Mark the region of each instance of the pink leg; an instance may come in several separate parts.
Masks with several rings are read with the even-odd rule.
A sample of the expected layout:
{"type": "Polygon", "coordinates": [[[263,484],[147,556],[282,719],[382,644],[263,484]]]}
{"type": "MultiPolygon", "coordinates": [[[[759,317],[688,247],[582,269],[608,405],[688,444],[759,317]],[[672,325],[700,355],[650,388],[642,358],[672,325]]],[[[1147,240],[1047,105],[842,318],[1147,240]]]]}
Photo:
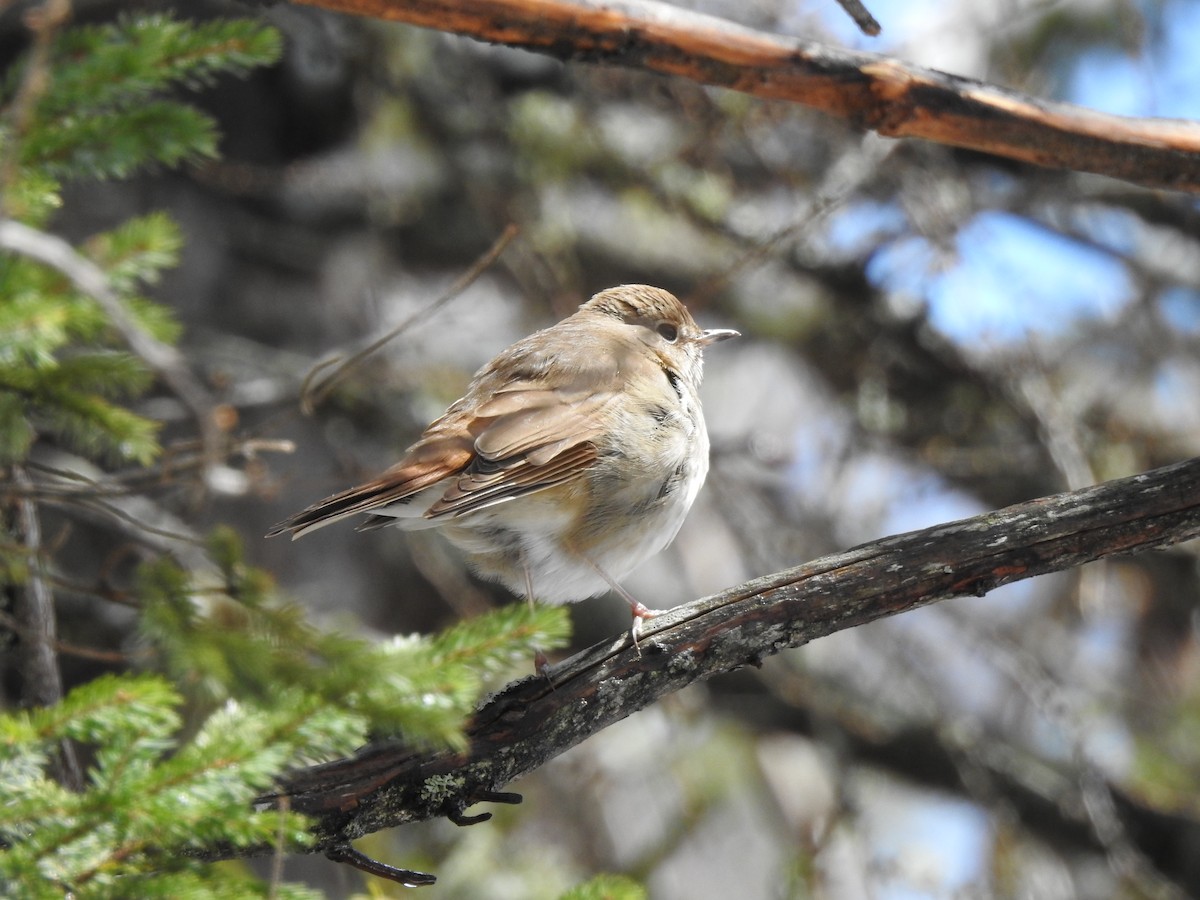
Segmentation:
{"type": "Polygon", "coordinates": [[[667,610],[650,609],[635,598],[601,568],[588,558],[580,553],[580,556],[603,580],[607,582],[611,589],[620,596],[629,604],[633,617],[633,623],[629,633],[639,656],[641,653],[638,639],[643,621],[662,614],[667,610]]]}
{"type": "MultiPolygon", "coordinates": [[[[522,554],[522,566],[526,590],[526,600],[531,610],[534,606],[533,586],[531,573],[522,554]]],[[[539,648],[535,648],[534,662],[535,666],[535,673],[546,678],[549,666],[548,659],[543,651],[539,648]]]]}

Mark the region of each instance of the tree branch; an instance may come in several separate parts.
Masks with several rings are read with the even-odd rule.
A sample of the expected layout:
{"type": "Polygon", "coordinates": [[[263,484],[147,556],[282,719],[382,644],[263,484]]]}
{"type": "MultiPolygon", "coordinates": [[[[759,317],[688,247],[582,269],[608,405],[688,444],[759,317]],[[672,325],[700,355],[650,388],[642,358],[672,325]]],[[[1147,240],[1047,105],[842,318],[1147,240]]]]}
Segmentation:
{"type": "MultiPolygon", "coordinates": [[[[47,578],[42,550],[41,526],[37,507],[32,499],[26,497],[15,500],[15,518],[16,530],[25,551],[27,568],[24,583],[14,597],[14,618],[18,640],[18,670],[21,675],[23,701],[30,706],[44,707],[53,705],[63,698],[63,684],[55,647],[57,626],[54,602],[47,578]]],[[[68,740],[62,740],[51,768],[57,781],[72,790],[82,790],[83,774],[73,744],[68,740]]],[[[26,487],[32,483],[23,466],[13,465],[11,471],[12,480],[17,486],[26,487]]]]}
{"type": "Polygon", "coordinates": [[[1048,167],[1104,174],[1142,185],[1191,192],[1200,191],[1200,124],[1189,121],[1122,117],[1029,97],[1008,89],[871,54],[830,47],[815,42],[752,30],[713,16],[687,11],[653,0],[291,0],[299,4],[426,27],[551,55],[559,59],[620,65],[673,75],[766,98],[795,101],[892,137],[914,137],[1048,167]]]}
{"type": "Polygon", "coordinates": [[[882,30],[880,24],[859,0],[838,0],[839,4],[855,23],[858,28],[865,34],[869,36],[877,36],[882,30]]]}
{"type": "Polygon", "coordinates": [[[758,666],[765,657],[834,632],[956,596],[985,594],[1002,585],[1114,555],[1159,548],[1200,535],[1200,457],[1128,478],[1026,502],[976,517],[883,539],[749,582],[677,608],[649,622],[638,653],[627,636],[588,649],[552,668],[546,677],[534,677],[510,685],[480,707],[468,729],[469,749],[465,753],[419,752],[394,742],[367,748],[354,757],[303,770],[285,779],[281,793],[260,799],[268,807],[286,797],[291,808],[318,816],[316,851],[328,852],[379,829],[441,816],[461,820],[463,810],[611,724],[689,684],[748,665],[758,666]]]}

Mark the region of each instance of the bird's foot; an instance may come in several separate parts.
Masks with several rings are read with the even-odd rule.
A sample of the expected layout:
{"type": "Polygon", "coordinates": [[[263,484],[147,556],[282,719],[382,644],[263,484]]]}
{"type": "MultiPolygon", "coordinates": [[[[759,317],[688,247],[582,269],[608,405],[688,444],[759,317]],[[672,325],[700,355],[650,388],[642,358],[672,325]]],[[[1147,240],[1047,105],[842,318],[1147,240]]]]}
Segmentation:
{"type": "Polygon", "coordinates": [[[630,630],[630,635],[638,656],[641,657],[641,649],[639,639],[643,622],[647,619],[653,618],[666,612],[666,610],[650,609],[640,602],[626,595],[626,598],[630,605],[633,616],[633,623],[630,630]]]}

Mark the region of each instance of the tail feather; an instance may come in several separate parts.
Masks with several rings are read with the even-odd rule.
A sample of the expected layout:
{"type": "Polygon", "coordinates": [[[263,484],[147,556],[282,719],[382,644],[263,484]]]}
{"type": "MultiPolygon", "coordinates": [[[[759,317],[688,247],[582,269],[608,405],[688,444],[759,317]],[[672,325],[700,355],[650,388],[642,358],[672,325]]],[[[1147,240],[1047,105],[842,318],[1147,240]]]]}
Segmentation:
{"type": "Polygon", "coordinates": [[[265,536],[270,537],[289,532],[293,540],[325,526],[396,500],[394,497],[381,500],[381,495],[395,493],[393,485],[390,492],[386,486],[377,483],[353,488],[327,498],[272,526],[265,536]]]}
{"type": "MultiPolygon", "coordinates": [[[[460,451],[455,455],[447,454],[431,465],[423,459],[407,460],[374,480],[333,495],[274,525],[267,533],[267,538],[289,532],[293,540],[305,534],[353,515],[367,513],[407,501],[462,468],[470,458],[469,451],[460,451]]],[[[428,506],[427,502],[414,515],[421,515],[428,506]]]]}

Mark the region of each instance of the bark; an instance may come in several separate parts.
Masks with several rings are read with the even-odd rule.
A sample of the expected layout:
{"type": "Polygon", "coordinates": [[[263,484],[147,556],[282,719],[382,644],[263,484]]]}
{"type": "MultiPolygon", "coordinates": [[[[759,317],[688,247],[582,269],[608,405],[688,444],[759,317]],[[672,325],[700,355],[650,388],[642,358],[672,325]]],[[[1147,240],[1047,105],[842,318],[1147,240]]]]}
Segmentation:
{"type": "MultiPolygon", "coordinates": [[[[16,531],[25,551],[27,568],[23,585],[15,592],[12,619],[17,631],[17,668],[21,676],[23,705],[37,707],[52,706],[63,698],[63,684],[55,647],[57,627],[54,600],[47,578],[40,522],[36,504],[28,496],[14,500],[16,531]]],[[[64,739],[51,762],[51,774],[62,785],[72,790],[82,790],[84,780],[73,742],[64,739]]],[[[20,487],[30,487],[31,481],[23,466],[13,466],[11,472],[13,483],[20,487]]]]}
{"type": "Polygon", "coordinates": [[[462,811],[593,734],[682,687],[745,666],[758,666],[765,657],[835,632],[956,596],[985,594],[1000,586],[1038,575],[1065,570],[1099,558],[1159,548],[1200,535],[1200,458],[1123,479],[1022,503],[976,517],[887,538],[733,587],[723,593],[686,604],[650,621],[637,649],[627,635],[595,646],[551,668],[548,674],[514,683],[482,705],[467,730],[469,748],[466,753],[418,752],[394,742],[371,747],[350,758],[307,769],[286,778],[281,794],[262,798],[264,806],[280,802],[317,816],[318,850],[328,852],[375,830],[442,816],[462,821],[462,811]]]}

